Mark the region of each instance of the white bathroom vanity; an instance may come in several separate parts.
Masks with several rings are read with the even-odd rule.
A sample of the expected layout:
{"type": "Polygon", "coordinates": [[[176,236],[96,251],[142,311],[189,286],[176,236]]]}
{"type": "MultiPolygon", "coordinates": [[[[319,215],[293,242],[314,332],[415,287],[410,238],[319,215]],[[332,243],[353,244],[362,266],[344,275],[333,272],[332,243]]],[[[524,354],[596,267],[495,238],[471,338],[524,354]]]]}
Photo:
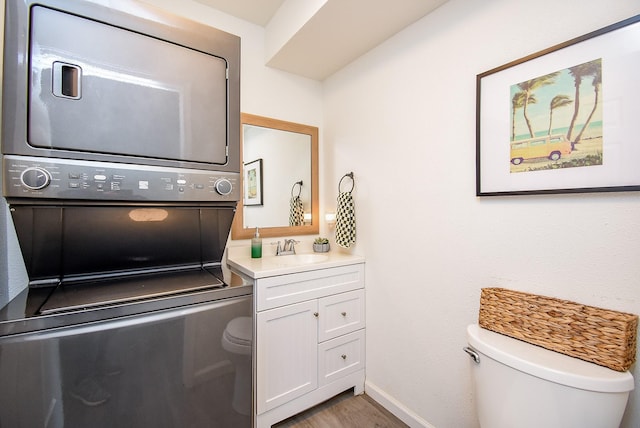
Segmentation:
{"type": "Polygon", "coordinates": [[[231,252],[227,262],[233,270],[254,280],[254,413],[256,428],[268,427],[351,388],[358,394],[364,393],[365,367],[365,325],[364,258],[336,252],[319,254],[303,254],[283,256],[270,256],[254,260],[247,256],[234,257],[231,252]]]}

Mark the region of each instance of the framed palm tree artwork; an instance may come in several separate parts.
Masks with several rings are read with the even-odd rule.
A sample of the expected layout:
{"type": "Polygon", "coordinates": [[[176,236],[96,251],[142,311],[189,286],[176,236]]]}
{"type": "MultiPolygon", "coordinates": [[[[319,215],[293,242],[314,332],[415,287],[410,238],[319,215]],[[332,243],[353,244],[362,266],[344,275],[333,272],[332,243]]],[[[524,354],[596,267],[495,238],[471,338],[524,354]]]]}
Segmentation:
{"type": "Polygon", "coordinates": [[[635,126],[640,119],[640,43],[640,14],[612,25],[477,75],[476,138],[476,196],[491,196],[523,194],[626,191],[640,191],[640,141],[635,126]]]}

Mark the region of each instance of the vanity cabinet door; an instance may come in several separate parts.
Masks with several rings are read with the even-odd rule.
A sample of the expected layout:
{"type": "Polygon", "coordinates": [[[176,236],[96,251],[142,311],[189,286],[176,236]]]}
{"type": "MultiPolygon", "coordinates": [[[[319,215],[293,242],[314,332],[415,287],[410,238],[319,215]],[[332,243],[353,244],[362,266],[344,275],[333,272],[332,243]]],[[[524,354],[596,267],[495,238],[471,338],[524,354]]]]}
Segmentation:
{"type": "Polygon", "coordinates": [[[318,335],[318,304],[317,299],[296,304],[285,306],[257,313],[256,352],[257,352],[256,365],[257,376],[256,381],[256,397],[257,413],[261,414],[318,388],[318,355],[317,351],[318,335]]]}

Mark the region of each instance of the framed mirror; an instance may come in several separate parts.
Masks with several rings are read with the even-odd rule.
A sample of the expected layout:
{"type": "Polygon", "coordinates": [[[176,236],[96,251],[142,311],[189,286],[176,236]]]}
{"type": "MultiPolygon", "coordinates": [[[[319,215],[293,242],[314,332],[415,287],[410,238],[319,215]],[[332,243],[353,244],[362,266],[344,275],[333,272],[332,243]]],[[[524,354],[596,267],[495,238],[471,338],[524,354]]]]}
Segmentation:
{"type": "Polygon", "coordinates": [[[318,127],[274,119],[245,113],[241,113],[241,152],[243,161],[242,176],[242,197],[238,204],[232,227],[232,239],[250,239],[258,226],[262,237],[275,237],[295,235],[317,234],[319,230],[318,175],[318,127]]]}

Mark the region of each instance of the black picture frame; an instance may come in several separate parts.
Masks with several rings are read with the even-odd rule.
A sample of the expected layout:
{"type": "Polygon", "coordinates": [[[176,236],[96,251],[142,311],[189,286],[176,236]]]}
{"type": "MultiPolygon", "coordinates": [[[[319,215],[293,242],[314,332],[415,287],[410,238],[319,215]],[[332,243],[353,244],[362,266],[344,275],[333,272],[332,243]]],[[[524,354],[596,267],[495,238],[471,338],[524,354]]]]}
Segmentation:
{"type": "Polygon", "coordinates": [[[261,158],[244,164],[243,187],[243,206],[259,206],[263,205],[263,174],[262,172],[263,162],[261,158]]]}
{"type": "Polygon", "coordinates": [[[640,79],[636,78],[640,70],[640,14],[625,20],[479,74],[476,80],[476,196],[485,196],[626,191],[640,191],[640,138],[633,132],[640,116],[640,79]]]}

